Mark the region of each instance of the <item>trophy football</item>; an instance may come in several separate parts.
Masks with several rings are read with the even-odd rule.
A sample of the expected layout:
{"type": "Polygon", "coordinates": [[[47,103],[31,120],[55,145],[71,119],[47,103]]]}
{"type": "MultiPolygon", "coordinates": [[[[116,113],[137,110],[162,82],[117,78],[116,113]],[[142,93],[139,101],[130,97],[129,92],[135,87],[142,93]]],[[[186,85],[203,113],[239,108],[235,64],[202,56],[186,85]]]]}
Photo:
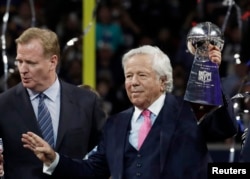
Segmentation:
{"type": "Polygon", "coordinates": [[[219,72],[219,66],[209,60],[208,52],[209,44],[219,47],[220,50],[222,50],[224,43],[223,36],[219,27],[214,24],[210,22],[202,22],[193,27],[189,32],[187,36],[187,47],[190,53],[194,55],[194,59],[190,73],[188,82],[184,97],[184,100],[205,105],[218,106],[222,105],[223,103],[221,87],[219,72]]]}

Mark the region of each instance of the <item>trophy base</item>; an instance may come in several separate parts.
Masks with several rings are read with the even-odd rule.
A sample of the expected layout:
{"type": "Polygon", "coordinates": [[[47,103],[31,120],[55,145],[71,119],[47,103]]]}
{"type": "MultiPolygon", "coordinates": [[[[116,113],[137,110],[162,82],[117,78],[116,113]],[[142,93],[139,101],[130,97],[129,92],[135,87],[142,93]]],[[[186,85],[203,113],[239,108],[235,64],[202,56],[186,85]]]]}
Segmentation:
{"type": "Polygon", "coordinates": [[[189,101],[195,103],[214,106],[219,106],[223,104],[222,94],[221,87],[220,78],[218,68],[218,66],[209,60],[205,62],[197,61],[193,63],[189,78],[186,91],[184,96],[184,100],[189,101]]]}

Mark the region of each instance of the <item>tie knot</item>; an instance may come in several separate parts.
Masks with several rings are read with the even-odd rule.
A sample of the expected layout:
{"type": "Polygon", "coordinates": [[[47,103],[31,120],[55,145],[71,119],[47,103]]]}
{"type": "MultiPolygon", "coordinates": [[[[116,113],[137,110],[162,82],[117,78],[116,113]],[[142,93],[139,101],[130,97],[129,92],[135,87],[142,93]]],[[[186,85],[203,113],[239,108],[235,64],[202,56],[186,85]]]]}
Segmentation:
{"type": "Polygon", "coordinates": [[[39,99],[43,99],[42,100],[46,98],[46,95],[43,93],[41,93],[38,95],[39,99]]]}
{"type": "Polygon", "coordinates": [[[143,111],[142,114],[144,117],[149,117],[150,119],[150,114],[151,112],[147,109],[143,111]]]}

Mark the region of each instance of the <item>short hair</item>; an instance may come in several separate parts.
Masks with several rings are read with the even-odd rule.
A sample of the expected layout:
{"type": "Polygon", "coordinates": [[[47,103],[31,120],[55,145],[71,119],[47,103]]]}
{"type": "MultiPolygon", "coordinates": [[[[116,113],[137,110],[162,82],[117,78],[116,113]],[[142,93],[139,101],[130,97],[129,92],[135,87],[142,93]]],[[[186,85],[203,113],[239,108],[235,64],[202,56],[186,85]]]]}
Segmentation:
{"type": "Polygon", "coordinates": [[[16,44],[24,44],[34,39],[36,39],[40,40],[42,47],[43,45],[44,53],[43,51],[44,55],[45,56],[57,55],[59,60],[60,58],[60,47],[58,37],[56,33],[48,29],[42,28],[32,27],[27,29],[15,40],[16,44]]]}
{"type": "Polygon", "coordinates": [[[94,93],[99,97],[100,97],[100,95],[96,89],[89,85],[85,84],[81,84],[77,86],[80,88],[86,89],[94,93]]]}
{"type": "Polygon", "coordinates": [[[127,60],[138,54],[147,55],[151,56],[152,63],[152,67],[159,77],[166,77],[167,79],[165,86],[165,91],[168,92],[172,92],[173,86],[172,68],[170,60],[168,56],[156,46],[147,45],[143,45],[143,46],[133,49],[124,54],[122,58],[122,66],[124,70],[124,67],[127,62],[127,60]]]}

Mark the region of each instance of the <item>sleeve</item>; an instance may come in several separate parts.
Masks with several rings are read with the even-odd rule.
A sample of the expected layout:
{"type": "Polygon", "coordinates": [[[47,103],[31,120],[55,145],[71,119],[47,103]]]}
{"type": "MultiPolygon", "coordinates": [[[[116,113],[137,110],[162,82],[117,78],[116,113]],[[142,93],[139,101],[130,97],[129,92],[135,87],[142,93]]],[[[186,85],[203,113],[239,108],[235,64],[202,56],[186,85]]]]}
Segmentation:
{"type": "Polygon", "coordinates": [[[43,173],[45,173],[49,175],[53,175],[52,174],[58,164],[59,160],[60,157],[58,153],[56,153],[56,158],[55,159],[49,166],[45,164],[43,164],[43,173]]]}
{"type": "Polygon", "coordinates": [[[223,99],[224,103],[223,105],[217,108],[212,109],[212,110],[204,115],[204,119],[200,122],[199,126],[200,126],[208,139],[212,139],[221,140],[226,139],[232,137],[236,135],[238,131],[238,125],[234,112],[233,105],[230,99],[227,97],[223,95],[223,99]]]}

